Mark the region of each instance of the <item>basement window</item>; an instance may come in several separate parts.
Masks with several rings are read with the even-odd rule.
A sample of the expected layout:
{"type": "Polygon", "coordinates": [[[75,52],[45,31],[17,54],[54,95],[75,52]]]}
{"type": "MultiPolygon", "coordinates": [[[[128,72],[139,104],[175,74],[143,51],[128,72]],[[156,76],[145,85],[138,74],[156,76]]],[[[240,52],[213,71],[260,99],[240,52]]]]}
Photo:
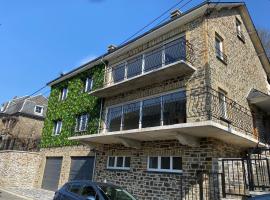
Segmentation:
{"type": "Polygon", "coordinates": [[[109,156],[108,158],[107,165],[107,169],[112,169],[129,170],[130,168],[130,163],[131,159],[130,157],[122,156],[109,156]]]}
{"type": "Polygon", "coordinates": [[[164,172],[181,173],[182,171],[182,159],[181,157],[173,156],[152,156],[148,157],[148,171],[160,172],[164,172]]]}

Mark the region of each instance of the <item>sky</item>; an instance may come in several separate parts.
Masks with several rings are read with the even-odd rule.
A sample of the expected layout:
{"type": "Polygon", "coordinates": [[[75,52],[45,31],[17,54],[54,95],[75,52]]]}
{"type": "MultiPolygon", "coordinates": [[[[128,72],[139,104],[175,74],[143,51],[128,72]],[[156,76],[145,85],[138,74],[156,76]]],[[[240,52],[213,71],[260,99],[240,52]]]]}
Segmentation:
{"type": "MultiPolygon", "coordinates": [[[[0,0],[0,103],[7,101],[15,96],[22,96],[31,94],[36,91],[50,81],[58,77],[61,72],[67,72],[96,57],[106,52],[108,45],[112,44],[119,45],[136,32],[162,13],[181,0],[56,0],[0,0]]],[[[270,28],[270,0],[245,0],[256,27],[270,28]]],[[[202,0],[183,0],[183,2],[177,7],[184,11],[202,2],[202,0]]],[[[46,88],[39,92],[45,95],[49,95],[49,88],[46,88]]],[[[168,17],[168,12],[161,20],[168,17]]],[[[145,31],[157,24],[158,22],[149,27],[145,31]]]]}

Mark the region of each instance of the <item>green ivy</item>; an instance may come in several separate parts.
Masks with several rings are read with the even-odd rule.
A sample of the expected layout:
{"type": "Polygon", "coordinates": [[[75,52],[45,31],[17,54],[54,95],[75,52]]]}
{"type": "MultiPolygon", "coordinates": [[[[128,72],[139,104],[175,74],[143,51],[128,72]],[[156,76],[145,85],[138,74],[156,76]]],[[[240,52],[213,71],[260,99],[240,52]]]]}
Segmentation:
{"type": "Polygon", "coordinates": [[[42,148],[63,146],[78,145],[78,143],[67,139],[75,134],[76,117],[81,114],[88,113],[90,117],[89,119],[88,130],[85,134],[92,134],[97,132],[99,119],[100,107],[100,99],[96,97],[92,96],[84,91],[85,81],[87,77],[92,76],[93,80],[93,90],[101,87],[103,83],[104,75],[104,66],[105,65],[101,64],[96,66],[85,72],[81,73],[74,77],[68,80],[66,80],[56,85],[52,86],[48,104],[48,109],[46,118],[44,124],[41,143],[42,148]],[[57,136],[53,135],[53,129],[55,120],[62,120],[62,129],[60,135],[57,136]],[[59,101],[60,92],[63,87],[68,87],[68,94],[67,98],[63,101],[59,101]]]}

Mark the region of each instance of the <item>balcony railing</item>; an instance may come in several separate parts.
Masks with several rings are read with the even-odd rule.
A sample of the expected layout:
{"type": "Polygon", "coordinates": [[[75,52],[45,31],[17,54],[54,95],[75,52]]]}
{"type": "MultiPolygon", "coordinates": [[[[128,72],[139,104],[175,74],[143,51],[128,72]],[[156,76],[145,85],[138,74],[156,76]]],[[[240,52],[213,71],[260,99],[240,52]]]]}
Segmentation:
{"type": "Polygon", "coordinates": [[[130,79],[137,77],[141,75],[150,73],[155,70],[160,69],[178,61],[184,61],[192,63],[193,57],[194,52],[191,44],[183,38],[177,39],[164,45],[139,55],[131,59],[123,61],[122,63],[116,66],[110,67],[105,70],[105,74],[104,87],[119,83],[124,81],[130,79]]]}
{"type": "Polygon", "coordinates": [[[89,131],[78,133],[72,133],[72,135],[85,135],[101,133],[105,134],[111,132],[120,131],[135,130],[142,131],[144,128],[165,126],[168,127],[172,125],[193,122],[213,121],[227,127],[228,126],[243,134],[251,136],[256,139],[261,140],[261,138],[254,134],[253,127],[253,118],[250,110],[240,105],[227,97],[223,98],[220,97],[219,92],[207,87],[198,88],[187,91],[179,91],[154,97],[136,101],[113,107],[107,108],[105,113],[103,113],[104,119],[100,120],[103,121],[89,127],[89,131]]]}

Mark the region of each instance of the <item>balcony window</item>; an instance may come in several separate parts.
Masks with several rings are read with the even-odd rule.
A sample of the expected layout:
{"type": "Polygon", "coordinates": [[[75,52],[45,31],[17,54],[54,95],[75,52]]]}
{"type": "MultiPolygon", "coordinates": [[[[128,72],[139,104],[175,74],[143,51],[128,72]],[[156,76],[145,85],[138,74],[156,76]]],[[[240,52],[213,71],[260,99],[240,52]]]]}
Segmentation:
{"type": "Polygon", "coordinates": [[[153,98],[150,98],[135,102],[125,104],[120,106],[114,107],[108,109],[107,118],[107,130],[110,132],[115,131],[137,129],[142,128],[159,126],[164,125],[171,125],[186,122],[186,97],[184,91],[180,91],[172,93],[153,98]]]}
{"type": "Polygon", "coordinates": [[[143,101],[142,112],[142,128],[149,127],[160,126],[161,124],[161,99],[159,96],[158,98],[154,98],[146,100],[143,101]]]}
{"type": "Polygon", "coordinates": [[[163,125],[169,125],[181,123],[185,123],[186,121],[186,108],[185,101],[186,103],[185,93],[183,92],[179,92],[177,93],[169,94],[164,96],[163,99],[163,125]]]}
{"type": "Polygon", "coordinates": [[[133,103],[123,106],[124,117],[123,122],[123,130],[126,130],[135,129],[139,128],[140,112],[140,103],[136,102],[138,103],[133,103]]]}
{"type": "Polygon", "coordinates": [[[124,80],[125,76],[125,63],[123,63],[113,68],[112,71],[113,82],[116,83],[124,80]]]}
{"type": "Polygon", "coordinates": [[[110,132],[115,131],[120,131],[121,127],[122,119],[122,106],[117,107],[111,108],[110,108],[108,112],[108,125],[107,125],[109,129],[110,132]]]}
{"type": "Polygon", "coordinates": [[[146,54],[145,53],[144,63],[145,61],[144,72],[147,72],[161,67],[162,65],[162,57],[163,53],[162,48],[159,48],[155,50],[146,54]]]}
{"type": "Polygon", "coordinates": [[[185,37],[181,37],[183,38],[178,39],[166,44],[165,47],[165,64],[167,65],[174,62],[181,60],[186,60],[186,46],[185,37]]]}
{"type": "Polygon", "coordinates": [[[219,104],[220,112],[220,117],[224,119],[227,119],[227,114],[226,99],[226,92],[220,89],[218,93],[219,104]]]}
{"type": "Polygon", "coordinates": [[[133,59],[128,61],[127,64],[127,78],[131,78],[135,76],[140,75],[142,72],[142,56],[139,56],[133,59]]]}

